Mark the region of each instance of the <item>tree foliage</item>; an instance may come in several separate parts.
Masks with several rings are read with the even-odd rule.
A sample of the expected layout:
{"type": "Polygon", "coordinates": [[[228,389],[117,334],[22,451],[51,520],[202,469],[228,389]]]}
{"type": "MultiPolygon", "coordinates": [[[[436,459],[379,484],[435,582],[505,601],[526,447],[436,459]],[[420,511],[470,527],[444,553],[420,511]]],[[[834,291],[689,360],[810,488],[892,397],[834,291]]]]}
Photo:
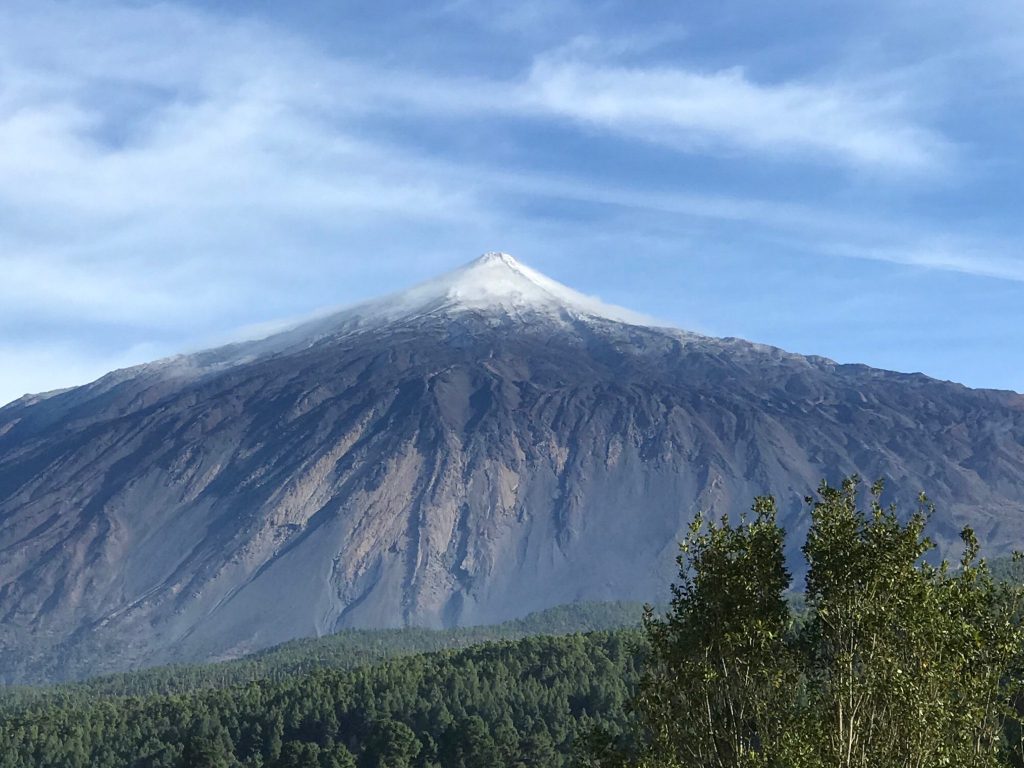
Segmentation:
{"type": "Polygon", "coordinates": [[[673,587],[672,608],[663,621],[648,613],[646,623],[652,654],[638,706],[646,721],[657,724],[652,736],[660,754],[669,755],[681,765],[702,765],[735,768],[762,765],[762,755],[774,751],[781,738],[795,674],[786,640],[790,617],[784,593],[791,579],[783,558],[783,534],[776,522],[775,503],[764,497],[755,502],[752,519],[743,518],[737,527],[726,518],[716,522],[697,517],[681,549],[681,582],[673,587]]]}
{"type": "Polygon", "coordinates": [[[637,697],[641,746],[630,761],[640,765],[701,767],[760,766],[868,768],[953,766],[971,768],[1008,765],[1016,747],[1006,735],[1020,732],[1014,707],[1024,646],[1024,634],[1019,621],[1020,589],[992,576],[971,529],[963,530],[964,554],[958,566],[928,564],[925,558],[934,547],[924,531],[932,510],[923,496],[906,520],[881,503],[882,484],[873,485],[866,510],[859,505],[859,480],[852,477],[836,488],[823,483],[816,498],[809,499],[811,524],[803,552],[808,564],[804,616],[795,615],[784,599],[791,580],[783,564],[783,537],[771,498],[757,499],[752,515],[738,522],[697,520],[683,545],[678,583],[668,616],[646,620],[653,655],[637,697]]]}

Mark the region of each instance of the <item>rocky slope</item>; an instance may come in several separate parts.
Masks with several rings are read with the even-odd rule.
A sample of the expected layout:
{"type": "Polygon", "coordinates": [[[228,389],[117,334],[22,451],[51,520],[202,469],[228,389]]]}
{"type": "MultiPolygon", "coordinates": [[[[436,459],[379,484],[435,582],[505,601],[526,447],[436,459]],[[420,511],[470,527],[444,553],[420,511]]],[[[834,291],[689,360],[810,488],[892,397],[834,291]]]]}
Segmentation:
{"type": "Polygon", "coordinates": [[[6,679],[61,676],[169,661],[225,658],[286,640],[356,626],[436,626],[496,622],[574,600],[663,599],[680,535],[696,508],[721,512],[746,508],[756,493],[777,494],[796,547],[807,520],[800,500],[825,476],[886,477],[894,495],[909,499],[924,487],[939,507],[933,531],[942,548],[952,548],[961,525],[971,523],[995,552],[1019,545],[1024,524],[1024,397],[785,353],[777,349],[645,325],[641,318],[581,296],[499,254],[491,254],[443,279],[263,340],[117,372],[84,387],[20,400],[0,410],[0,671],[6,679]]]}

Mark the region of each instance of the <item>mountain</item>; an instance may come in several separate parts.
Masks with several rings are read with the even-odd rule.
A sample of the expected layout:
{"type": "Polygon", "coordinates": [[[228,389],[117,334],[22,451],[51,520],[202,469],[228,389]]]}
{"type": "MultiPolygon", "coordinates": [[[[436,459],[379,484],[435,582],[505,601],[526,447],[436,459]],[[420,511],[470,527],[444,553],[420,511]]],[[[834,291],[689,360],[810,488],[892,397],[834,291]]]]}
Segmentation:
{"type": "Polygon", "coordinates": [[[789,353],[736,339],[716,339],[665,327],[576,293],[501,254],[489,254],[456,272],[406,292],[330,315],[271,337],[116,372],[84,387],[22,399],[0,409],[0,668],[7,679],[53,678],[160,663],[230,658],[287,640],[351,627],[446,626],[495,623],[577,600],[663,600],[682,532],[698,508],[722,514],[747,508],[755,494],[775,493],[795,547],[808,525],[802,500],[823,477],[885,477],[894,498],[912,499],[925,488],[939,508],[931,530],[943,551],[954,551],[960,526],[970,522],[995,553],[1018,546],[1024,526],[1024,397],[789,353]]]}

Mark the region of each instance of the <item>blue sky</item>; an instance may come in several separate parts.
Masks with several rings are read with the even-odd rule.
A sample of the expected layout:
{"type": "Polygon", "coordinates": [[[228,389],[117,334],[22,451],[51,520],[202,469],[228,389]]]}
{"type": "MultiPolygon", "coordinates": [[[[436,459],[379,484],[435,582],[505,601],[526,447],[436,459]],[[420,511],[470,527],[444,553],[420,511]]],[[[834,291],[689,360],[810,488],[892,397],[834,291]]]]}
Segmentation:
{"type": "Polygon", "coordinates": [[[435,2],[56,2],[12,0],[0,9],[0,400],[91,380],[107,370],[244,336],[261,324],[367,298],[437,274],[489,250],[503,250],[575,288],[694,331],[747,338],[795,351],[992,387],[1024,390],[1024,4],[1014,0],[984,2],[585,2],[458,0],[435,2]]]}

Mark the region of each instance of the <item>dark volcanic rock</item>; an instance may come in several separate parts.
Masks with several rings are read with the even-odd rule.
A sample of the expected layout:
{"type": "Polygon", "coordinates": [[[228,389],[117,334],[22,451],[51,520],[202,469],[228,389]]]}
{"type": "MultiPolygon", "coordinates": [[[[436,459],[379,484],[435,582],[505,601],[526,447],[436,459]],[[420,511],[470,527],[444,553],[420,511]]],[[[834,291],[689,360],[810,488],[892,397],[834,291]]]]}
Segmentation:
{"type": "Polygon", "coordinates": [[[441,282],[265,340],[119,372],[84,387],[16,402],[0,410],[0,663],[6,679],[67,675],[169,661],[223,658],[293,638],[354,626],[447,625],[494,622],[579,599],[662,599],[674,571],[676,543],[696,509],[735,513],[765,491],[777,494],[795,548],[807,524],[801,499],[824,477],[886,477],[893,497],[909,500],[925,488],[938,506],[932,532],[944,551],[954,552],[960,526],[971,523],[994,552],[1020,545],[1024,506],[1024,397],[789,354],[776,349],[622,322],[506,258],[491,256],[441,282]]]}

